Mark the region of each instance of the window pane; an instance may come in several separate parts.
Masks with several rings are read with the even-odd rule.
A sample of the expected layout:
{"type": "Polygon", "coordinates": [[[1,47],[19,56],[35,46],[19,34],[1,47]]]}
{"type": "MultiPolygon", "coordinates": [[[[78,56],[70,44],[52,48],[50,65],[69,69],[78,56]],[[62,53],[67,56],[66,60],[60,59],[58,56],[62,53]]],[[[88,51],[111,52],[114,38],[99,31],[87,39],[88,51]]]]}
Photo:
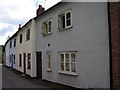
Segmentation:
{"type": "Polygon", "coordinates": [[[44,34],[45,36],[48,32],[47,33],[48,27],[47,26],[47,22],[45,22],[44,25],[44,34]]]}
{"type": "Polygon", "coordinates": [[[51,32],[51,21],[49,21],[48,24],[49,28],[48,32],[51,32]]]}
{"type": "Polygon", "coordinates": [[[30,29],[28,29],[26,33],[26,40],[30,40],[30,29]]]}
{"type": "Polygon", "coordinates": [[[69,71],[69,63],[66,63],[66,71],[69,71]]]}
{"type": "Polygon", "coordinates": [[[71,70],[72,72],[76,72],[75,63],[72,63],[71,66],[71,70]]]}
{"type": "Polygon", "coordinates": [[[22,43],[22,33],[20,36],[20,43],[22,43]]]}
{"type": "Polygon", "coordinates": [[[15,54],[14,56],[14,65],[15,63],[15,54]]]}
{"type": "Polygon", "coordinates": [[[66,62],[69,62],[69,54],[65,54],[66,60],[66,62]]]}
{"type": "Polygon", "coordinates": [[[71,24],[71,19],[68,19],[66,22],[67,26],[70,26],[71,24]]]}
{"type": "Polygon", "coordinates": [[[67,19],[71,18],[71,15],[69,11],[66,15],[66,19],[67,19]]]}
{"type": "Polygon", "coordinates": [[[75,54],[73,52],[71,55],[71,61],[74,62],[75,62],[75,54]]]}
{"type": "Polygon", "coordinates": [[[51,61],[50,63],[51,58],[51,54],[49,52],[48,55],[48,68],[52,67],[51,66],[51,61]]]}
{"type": "Polygon", "coordinates": [[[64,61],[64,54],[60,54],[61,60],[62,61],[64,61]]]}
{"type": "Polygon", "coordinates": [[[61,70],[64,70],[64,62],[61,62],[60,64],[61,66],[61,70]]]}
{"type": "Polygon", "coordinates": [[[60,24],[59,22],[60,26],[60,29],[64,29],[65,27],[65,14],[61,14],[63,15],[60,15],[60,24]]]}

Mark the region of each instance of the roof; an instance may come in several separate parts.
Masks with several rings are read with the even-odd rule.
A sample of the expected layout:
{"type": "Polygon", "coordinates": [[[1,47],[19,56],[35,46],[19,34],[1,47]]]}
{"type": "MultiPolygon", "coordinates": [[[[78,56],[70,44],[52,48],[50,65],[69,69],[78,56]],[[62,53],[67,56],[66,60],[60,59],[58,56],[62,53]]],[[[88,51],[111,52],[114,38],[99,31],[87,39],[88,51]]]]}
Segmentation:
{"type": "MultiPolygon", "coordinates": [[[[36,19],[49,11],[58,6],[61,4],[63,4],[63,2],[58,2],[58,3],[48,9],[42,13],[38,16],[37,16],[34,18],[32,19],[36,19]]],[[[64,1],[64,3],[65,3],[65,2],[64,1]]]]}

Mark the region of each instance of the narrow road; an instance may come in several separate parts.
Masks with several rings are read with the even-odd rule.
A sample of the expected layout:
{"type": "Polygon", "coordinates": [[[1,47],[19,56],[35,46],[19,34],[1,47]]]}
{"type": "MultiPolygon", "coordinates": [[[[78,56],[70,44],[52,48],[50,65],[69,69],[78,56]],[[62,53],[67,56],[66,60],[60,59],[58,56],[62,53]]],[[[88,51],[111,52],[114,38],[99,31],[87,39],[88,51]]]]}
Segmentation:
{"type": "Polygon", "coordinates": [[[27,76],[23,77],[20,75],[22,74],[14,70],[4,66],[2,66],[2,86],[3,90],[5,89],[3,88],[30,88],[28,89],[32,88],[36,89],[35,88],[37,89],[38,88],[42,90],[44,88],[45,90],[45,88],[49,90],[50,88],[52,90],[54,88],[59,88],[60,89],[61,87],[61,90],[64,88],[70,89],[71,87],[66,86],[53,83],[49,82],[39,79],[33,79],[27,76]]]}
{"type": "Polygon", "coordinates": [[[37,80],[33,79],[33,80],[30,78],[31,79],[23,77],[19,74],[14,73],[12,70],[13,69],[9,69],[5,67],[2,67],[2,88],[51,88],[49,86],[45,85],[41,85],[39,81],[40,80],[37,80]]]}

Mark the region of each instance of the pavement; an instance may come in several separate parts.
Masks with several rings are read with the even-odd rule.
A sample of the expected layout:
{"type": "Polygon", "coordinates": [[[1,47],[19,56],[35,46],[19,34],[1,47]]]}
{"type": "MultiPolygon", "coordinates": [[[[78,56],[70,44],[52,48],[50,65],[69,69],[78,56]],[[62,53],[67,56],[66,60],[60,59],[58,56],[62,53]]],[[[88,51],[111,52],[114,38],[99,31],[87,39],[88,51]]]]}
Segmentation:
{"type": "Polygon", "coordinates": [[[3,89],[1,90],[5,90],[5,88],[13,88],[11,90],[14,88],[17,88],[15,90],[18,88],[22,88],[27,89],[28,88],[29,89],[33,88],[34,89],[54,89],[52,88],[56,89],[55,88],[60,90],[63,89],[61,90],[66,89],[68,90],[69,89],[73,90],[71,89],[76,89],[68,86],[63,85],[50,82],[40,79],[36,79],[30,78],[30,77],[25,75],[21,76],[21,73],[11,68],[5,67],[7,66],[2,66],[2,87],[3,89]]]}
{"type": "Polygon", "coordinates": [[[0,90],[2,89],[2,64],[0,64],[0,90]]]}

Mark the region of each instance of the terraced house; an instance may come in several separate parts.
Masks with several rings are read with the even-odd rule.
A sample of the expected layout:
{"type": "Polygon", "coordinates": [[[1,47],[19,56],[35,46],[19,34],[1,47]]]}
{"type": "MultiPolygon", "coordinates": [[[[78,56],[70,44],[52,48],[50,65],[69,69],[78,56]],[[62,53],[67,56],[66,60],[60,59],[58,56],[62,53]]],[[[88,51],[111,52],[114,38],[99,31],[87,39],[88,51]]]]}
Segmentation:
{"type": "MultiPolygon", "coordinates": [[[[120,42],[119,38],[120,28],[120,19],[119,21],[120,15],[120,3],[88,3],[82,2],[78,3],[68,2],[60,2],[44,12],[44,8],[40,5],[36,12],[37,16],[34,18],[29,20],[23,27],[19,27],[19,30],[15,33],[17,33],[17,41],[16,39],[17,45],[17,70],[32,77],[36,77],[53,82],[71,86],[79,88],[110,88],[115,90],[120,88],[120,64],[119,60],[120,60],[119,54],[120,42]]],[[[12,38],[6,42],[6,65],[10,66],[8,59],[11,54],[9,47],[10,41],[14,39],[12,38]]]]}
{"type": "Polygon", "coordinates": [[[68,3],[59,3],[53,7],[43,13],[39,16],[35,18],[36,22],[36,54],[38,63],[36,64],[39,64],[39,60],[41,60],[42,64],[42,79],[67,85],[80,88],[110,88],[110,79],[109,70],[110,72],[109,63],[109,46],[108,25],[107,4],[108,3],[72,3],[66,2],[68,3]]]}
{"type": "Polygon", "coordinates": [[[32,19],[28,21],[22,28],[20,27],[19,26],[19,31],[17,33],[18,40],[17,41],[17,56],[18,64],[17,62],[18,70],[24,73],[25,74],[27,74],[31,76],[32,77],[36,77],[36,67],[35,52],[35,30],[36,32],[35,27],[35,23],[34,19],[32,19]]]}
{"type": "Polygon", "coordinates": [[[10,67],[16,69],[17,71],[17,33],[16,33],[9,39],[10,43],[9,56],[10,63],[10,67]]]}
{"type": "Polygon", "coordinates": [[[5,44],[5,65],[9,67],[10,67],[10,41],[8,39],[5,44]]]}

